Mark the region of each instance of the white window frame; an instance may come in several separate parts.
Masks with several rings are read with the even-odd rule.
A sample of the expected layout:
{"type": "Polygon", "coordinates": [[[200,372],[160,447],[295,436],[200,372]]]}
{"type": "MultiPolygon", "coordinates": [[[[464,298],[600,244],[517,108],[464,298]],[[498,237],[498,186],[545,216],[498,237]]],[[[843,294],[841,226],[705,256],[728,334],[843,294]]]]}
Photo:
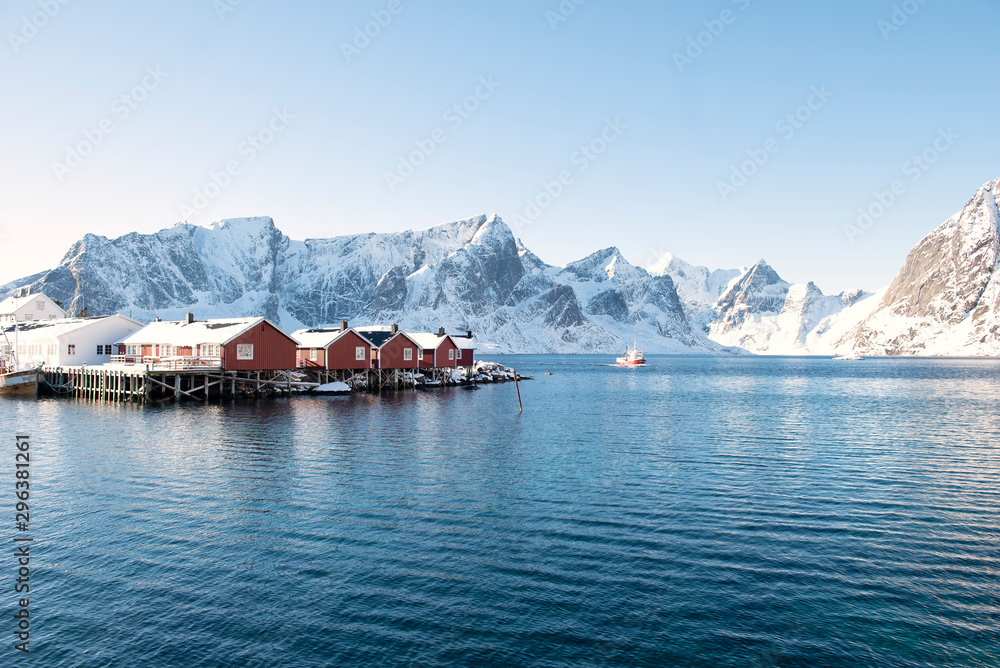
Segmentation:
{"type": "Polygon", "coordinates": [[[237,344],[237,360],[244,361],[250,361],[254,360],[254,344],[237,344]]]}
{"type": "Polygon", "coordinates": [[[454,361],[455,359],[455,350],[453,349],[449,349],[449,361],[454,361]]]}
{"type": "Polygon", "coordinates": [[[366,346],[356,346],[356,361],[366,361],[366,346]]]}
{"type": "Polygon", "coordinates": [[[310,361],[316,362],[318,359],[318,349],[314,348],[310,348],[310,361]]]}
{"type": "Polygon", "coordinates": [[[413,361],[413,350],[410,346],[403,349],[403,361],[413,361]]]}

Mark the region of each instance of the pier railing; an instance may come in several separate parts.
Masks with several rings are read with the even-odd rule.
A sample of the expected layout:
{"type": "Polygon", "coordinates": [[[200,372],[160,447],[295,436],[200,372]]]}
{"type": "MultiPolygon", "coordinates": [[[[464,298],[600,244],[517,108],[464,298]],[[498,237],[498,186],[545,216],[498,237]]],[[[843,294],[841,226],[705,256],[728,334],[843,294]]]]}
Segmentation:
{"type": "Polygon", "coordinates": [[[127,365],[138,365],[147,366],[150,370],[165,371],[204,370],[217,370],[222,368],[222,361],[220,356],[188,356],[156,357],[133,355],[111,355],[110,364],[127,365]]]}

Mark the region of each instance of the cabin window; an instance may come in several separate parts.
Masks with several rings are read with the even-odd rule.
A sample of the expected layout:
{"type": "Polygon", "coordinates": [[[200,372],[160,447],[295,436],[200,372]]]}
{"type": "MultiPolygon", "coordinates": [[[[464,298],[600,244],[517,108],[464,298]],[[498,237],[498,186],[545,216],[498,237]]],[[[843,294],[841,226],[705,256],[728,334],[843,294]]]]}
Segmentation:
{"type": "Polygon", "coordinates": [[[403,352],[403,361],[412,361],[413,357],[413,348],[405,348],[403,352]]]}
{"type": "Polygon", "coordinates": [[[254,360],[254,344],[237,344],[237,360],[254,360]]]}
{"type": "Polygon", "coordinates": [[[45,306],[45,302],[43,300],[39,300],[36,304],[36,310],[40,311],[44,311],[45,306]]]}
{"type": "Polygon", "coordinates": [[[452,361],[455,359],[455,352],[453,349],[449,349],[448,354],[449,352],[449,360],[452,361]]]}
{"type": "Polygon", "coordinates": [[[365,361],[365,354],[366,350],[364,346],[357,346],[356,349],[356,361],[365,361]]]}
{"type": "Polygon", "coordinates": [[[75,355],[76,353],[76,345],[74,344],[68,344],[67,349],[67,354],[70,355],[75,355]]]}
{"type": "Polygon", "coordinates": [[[310,350],[310,360],[315,362],[318,358],[318,350],[314,348],[310,350]]]}
{"type": "Polygon", "coordinates": [[[24,316],[25,321],[29,321],[33,320],[33,315],[29,313],[26,313],[24,316]]]}

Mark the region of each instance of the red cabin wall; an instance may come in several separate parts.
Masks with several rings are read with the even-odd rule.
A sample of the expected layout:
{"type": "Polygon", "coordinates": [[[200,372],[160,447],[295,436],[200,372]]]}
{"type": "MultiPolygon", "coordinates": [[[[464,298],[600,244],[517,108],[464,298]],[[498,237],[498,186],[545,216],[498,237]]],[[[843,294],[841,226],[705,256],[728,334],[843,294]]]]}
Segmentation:
{"type": "Polygon", "coordinates": [[[436,366],[440,368],[449,367],[455,367],[459,365],[458,357],[460,352],[456,345],[447,336],[437,348],[437,362],[436,366]],[[449,360],[449,350],[454,351],[453,358],[449,360]]]}
{"type": "Polygon", "coordinates": [[[193,348],[190,346],[184,346],[182,347],[177,347],[176,352],[176,356],[193,356],[193,348]]]}
{"type": "Polygon", "coordinates": [[[313,348],[297,348],[296,357],[297,355],[297,364],[299,368],[324,368],[326,357],[326,351],[322,349],[316,349],[316,361],[311,359],[313,348]]]}
{"type": "Polygon", "coordinates": [[[225,370],[238,371],[261,370],[290,370],[296,368],[297,345],[295,341],[267,322],[261,322],[223,347],[223,366],[225,370]],[[252,360],[237,360],[237,348],[238,344],[253,344],[254,350],[252,360]]]}
{"type": "Polygon", "coordinates": [[[384,369],[414,369],[418,367],[419,360],[418,353],[419,347],[409,339],[402,335],[398,335],[385,343],[381,348],[379,354],[379,368],[384,369]],[[406,362],[403,358],[403,350],[410,347],[413,351],[412,356],[412,360],[406,362]]]}
{"type": "Polygon", "coordinates": [[[460,351],[461,355],[458,365],[461,366],[472,366],[474,362],[473,363],[474,354],[474,350],[470,349],[464,349],[460,351]]]}
{"type": "Polygon", "coordinates": [[[333,370],[359,370],[371,368],[372,364],[371,345],[360,336],[353,332],[348,332],[335,341],[328,349],[329,353],[329,363],[326,368],[333,370]],[[362,360],[356,360],[356,347],[364,347],[366,357],[362,360]]]}

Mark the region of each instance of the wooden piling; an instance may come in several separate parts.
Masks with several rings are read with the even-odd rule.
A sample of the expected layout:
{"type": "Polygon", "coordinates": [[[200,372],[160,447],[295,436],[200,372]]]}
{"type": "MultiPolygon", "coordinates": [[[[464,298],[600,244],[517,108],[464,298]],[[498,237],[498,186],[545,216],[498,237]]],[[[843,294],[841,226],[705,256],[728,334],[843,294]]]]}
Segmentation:
{"type": "Polygon", "coordinates": [[[513,371],[514,373],[515,387],[517,391],[517,395],[519,403],[519,412],[523,414],[523,406],[519,390],[518,375],[515,368],[513,371]]]}

